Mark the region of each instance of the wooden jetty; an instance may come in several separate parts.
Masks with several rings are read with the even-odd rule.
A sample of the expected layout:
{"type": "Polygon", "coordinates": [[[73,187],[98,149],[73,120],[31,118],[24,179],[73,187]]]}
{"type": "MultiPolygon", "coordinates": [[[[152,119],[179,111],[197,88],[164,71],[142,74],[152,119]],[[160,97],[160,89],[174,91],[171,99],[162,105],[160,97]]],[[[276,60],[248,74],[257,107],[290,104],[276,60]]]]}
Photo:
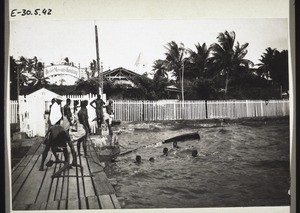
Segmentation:
{"type": "MultiPolygon", "coordinates": [[[[58,210],[81,209],[117,209],[121,208],[114,189],[107,177],[98,159],[95,151],[89,141],[87,141],[88,157],[77,156],[77,161],[83,168],[77,167],[64,171],[61,177],[50,177],[61,168],[64,164],[54,164],[50,167],[45,167],[45,171],[39,171],[43,151],[42,138],[37,138],[36,141],[27,153],[17,165],[12,170],[11,178],[12,184],[12,210],[58,210]]],[[[45,163],[50,160],[54,160],[54,156],[50,150],[45,163]]],[[[60,153],[60,158],[64,157],[60,153]]]]}

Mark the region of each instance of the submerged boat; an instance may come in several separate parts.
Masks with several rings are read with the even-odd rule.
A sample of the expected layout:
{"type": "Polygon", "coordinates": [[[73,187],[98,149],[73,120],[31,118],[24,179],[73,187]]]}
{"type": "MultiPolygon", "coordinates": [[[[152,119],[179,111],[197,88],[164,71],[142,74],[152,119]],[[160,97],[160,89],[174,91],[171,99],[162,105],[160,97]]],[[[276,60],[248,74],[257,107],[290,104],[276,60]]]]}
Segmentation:
{"type": "Polygon", "coordinates": [[[168,143],[183,141],[190,140],[200,140],[200,136],[199,132],[192,132],[194,133],[190,133],[184,134],[170,138],[162,142],[163,144],[168,143]]]}

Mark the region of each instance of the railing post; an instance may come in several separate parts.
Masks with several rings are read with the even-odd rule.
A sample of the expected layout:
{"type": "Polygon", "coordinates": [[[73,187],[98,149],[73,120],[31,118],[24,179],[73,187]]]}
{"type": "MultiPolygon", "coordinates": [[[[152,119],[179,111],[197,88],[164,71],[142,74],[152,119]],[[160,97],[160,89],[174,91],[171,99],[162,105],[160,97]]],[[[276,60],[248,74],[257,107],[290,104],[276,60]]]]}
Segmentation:
{"type": "Polygon", "coordinates": [[[207,120],[208,118],[208,113],[207,100],[205,100],[205,114],[207,120]]]}
{"type": "Polygon", "coordinates": [[[145,120],[144,115],[144,100],[142,100],[142,121],[144,121],[145,120]]]}
{"type": "Polygon", "coordinates": [[[246,100],[246,117],[249,117],[249,113],[248,104],[248,100],[246,100]]]}

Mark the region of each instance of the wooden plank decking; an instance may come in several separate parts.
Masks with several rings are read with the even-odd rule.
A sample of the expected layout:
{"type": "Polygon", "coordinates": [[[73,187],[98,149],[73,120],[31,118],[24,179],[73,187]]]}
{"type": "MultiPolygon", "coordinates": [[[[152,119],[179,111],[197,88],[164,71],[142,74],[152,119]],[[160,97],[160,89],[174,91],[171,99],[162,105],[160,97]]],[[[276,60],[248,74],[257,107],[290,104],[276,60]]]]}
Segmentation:
{"type": "MultiPolygon", "coordinates": [[[[77,167],[65,171],[61,177],[52,178],[51,176],[63,166],[62,164],[55,164],[51,167],[45,167],[45,171],[39,171],[43,151],[42,138],[39,138],[22,159],[12,170],[12,210],[49,210],[72,209],[116,209],[121,208],[115,194],[115,190],[110,183],[99,161],[93,148],[89,142],[87,142],[89,157],[77,156],[77,161],[83,168],[83,170],[77,167]]],[[[54,160],[53,154],[49,151],[45,163],[51,159],[54,160]]],[[[61,154],[59,158],[63,158],[61,154]]]]}

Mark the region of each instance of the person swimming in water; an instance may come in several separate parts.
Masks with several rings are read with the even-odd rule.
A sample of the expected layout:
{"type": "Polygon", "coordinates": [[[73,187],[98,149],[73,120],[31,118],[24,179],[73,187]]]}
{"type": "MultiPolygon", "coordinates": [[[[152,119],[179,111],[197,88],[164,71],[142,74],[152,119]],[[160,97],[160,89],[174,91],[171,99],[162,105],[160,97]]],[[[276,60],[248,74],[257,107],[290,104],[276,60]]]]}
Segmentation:
{"type": "Polygon", "coordinates": [[[168,154],[168,150],[169,152],[168,148],[165,147],[163,150],[163,155],[161,156],[167,156],[168,154]]]}
{"type": "Polygon", "coordinates": [[[176,140],[174,143],[173,141],[173,148],[180,148],[177,144],[176,140]]]}
{"type": "Polygon", "coordinates": [[[197,150],[193,150],[192,152],[192,156],[195,157],[198,155],[198,151],[197,150]]]}
{"type": "Polygon", "coordinates": [[[141,157],[142,156],[138,155],[137,154],[136,159],[134,163],[139,164],[141,163],[141,157]]]}
{"type": "Polygon", "coordinates": [[[150,157],[149,160],[150,162],[154,162],[156,160],[152,157],[150,157]]]}

